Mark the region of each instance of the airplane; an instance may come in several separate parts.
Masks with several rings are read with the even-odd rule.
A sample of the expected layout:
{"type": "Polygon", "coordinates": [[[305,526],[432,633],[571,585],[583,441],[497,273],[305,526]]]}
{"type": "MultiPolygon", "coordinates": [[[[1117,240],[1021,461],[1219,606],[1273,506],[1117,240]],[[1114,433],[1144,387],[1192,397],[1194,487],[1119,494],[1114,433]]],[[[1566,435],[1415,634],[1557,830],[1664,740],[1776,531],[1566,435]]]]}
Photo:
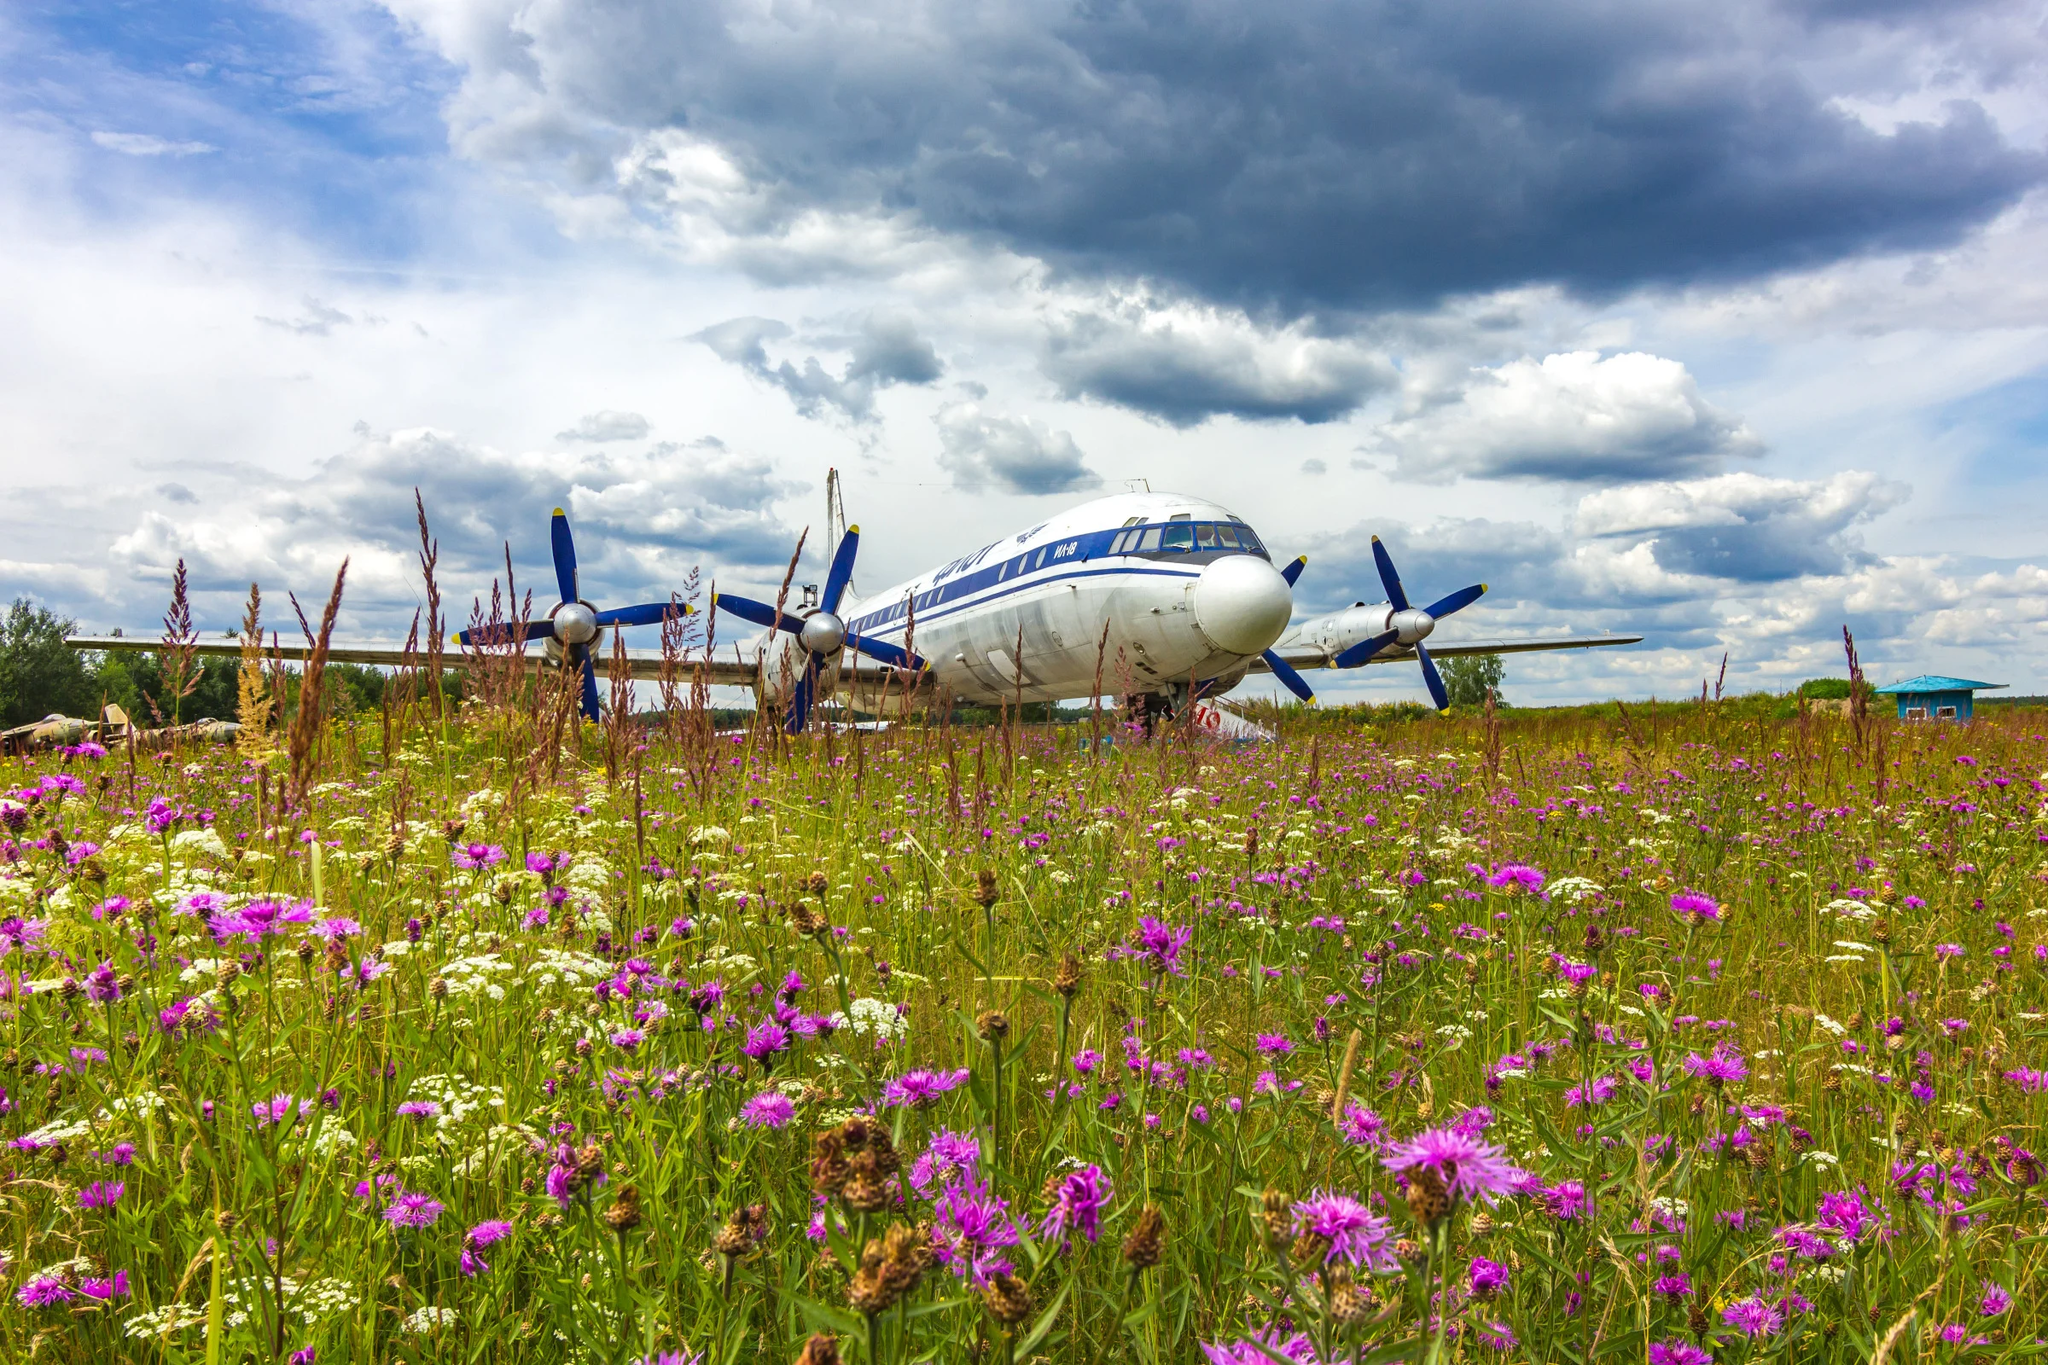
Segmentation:
{"type": "MultiPolygon", "coordinates": [[[[898,716],[943,697],[990,705],[1121,695],[1146,722],[1229,692],[1253,674],[1269,673],[1302,701],[1315,700],[1302,671],[1415,661],[1438,710],[1450,703],[1433,658],[1633,645],[1641,635],[1468,640],[1428,648],[1439,620],[1467,607],[1488,590],[1478,583],[1416,607],[1378,536],[1371,544],[1386,600],[1353,605],[1291,626],[1294,590],[1307,558],[1276,566],[1266,544],[1242,518],[1208,498],[1147,491],[1112,495],[1088,502],[863,598],[848,595],[861,534],[851,526],[833,550],[823,585],[801,585],[799,600],[772,604],[723,590],[712,593],[713,619],[736,617],[763,631],[730,659],[694,657],[685,665],[707,684],[749,687],[762,708],[776,707],[792,734],[808,727],[815,702],[844,694],[854,710],[898,716]]],[[[601,715],[596,676],[605,631],[660,622],[680,605],[658,602],[602,611],[580,596],[573,538],[563,509],[556,508],[550,529],[560,601],[545,618],[457,632],[453,640],[467,651],[543,642],[545,663],[582,671],[581,710],[592,721],[601,715]]],[[[392,666],[420,659],[392,646],[335,644],[327,652],[333,661],[392,666]]],[[[153,639],[118,636],[72,636],[67,643],[81,650],[153,650],[153,639]]],[[[626,651],[635,679],[658,679],[665,662],[660,649],[626,651]]],[[[238,656],[242,647],[233,636],[196,645],[199,655],[238,656]]],[[[279,646],[284,659],[304,659],[309,645],[279,646]]]]}

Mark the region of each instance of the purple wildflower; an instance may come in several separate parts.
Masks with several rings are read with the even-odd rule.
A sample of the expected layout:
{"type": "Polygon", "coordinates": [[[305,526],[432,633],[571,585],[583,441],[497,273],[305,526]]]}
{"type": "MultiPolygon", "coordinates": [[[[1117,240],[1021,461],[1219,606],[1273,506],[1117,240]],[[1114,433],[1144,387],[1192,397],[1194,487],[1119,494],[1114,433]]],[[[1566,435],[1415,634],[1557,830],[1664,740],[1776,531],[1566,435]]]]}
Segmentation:
{"type": "Polygon", "coordinates": [[[1693,1292],[1693,1286],[1689,1274],[1680,1272],[1659,1277],[1653,1284],[1653,1292],[1673,1303],[1690,1296],[1693,1292]]]}
{"type": "Polygon", "coordinates": [[[438,1102],[423,1100],[411,1100],[400,1103],[395,1111],[398,1116],[422,1119],[438,1117],[442,1111],[438,1102]]]}
{"type": "Polygon", "coordinates": [[[790,1122],[794,1114],[794,1104],[787,1095],[773,1089],[761,1091],[745,1102],[740,1111],[740,1119],[750,1127],[780,1129],[790,1122]]]}
{"type": "Polygon", "coordinates": [[[1696,1052],[1689,1054],[1682,1065],[1688,1074],[1706,1080],[1717,1089],[1728,1083],[1741,1081],[1747,1078],[1749,1071],[1741,1053],[1728,1044],[1722,1043],[1714,1048],[1710,1055],[1703,1057],[1696,1052]]]}
{"type": "Polygon", "coordinates": [[[1545,874],[1536,868],[1517,863],[1508,863],[1497,866],[1487,878],[1488,884],[1509,894],[1534,893],[1540,892],[1546,880],[1545,874]]]}
{"type": "Polygon", "coordinates": [[[1481,1198],[1491,1207],[1523,1174],[1506,1160],[1504,1151],[1475,1134],[1464,1133],[1452,1128],[1427,1129],[1406,1141],[1392,1145],[1383,1161],[1387,1169],[1398,1172],[1426,1168],[1434,1172],[1454,1198],[1469,1201],[1481,1198]]]}
{"type": "Polygon", "coordinates": [[[1352,1196],[1322,1190],[1309,1198],[1297,1201],[1292,1207],[1295,1233],[1322,1238],[1330,1244],[1323,1260],[1326,1265],[1340,1260],[1352,1266],[1390,1273],[1399,1266],[1391,1250],[1390,1224],[1352,1196]]]}
{"type": "Polygon", "coordinates": [[[1271,1365],[1275,1358],[1298,1365],[1315,1365],[1316,1358],[1313,1343],[1305,1334],[1296,1333],[1290,1337],[1281,1337],[1276,1328],[1259,1336],[1234,1343],[1200,1343],[1209,1365],[1271,1365]]]}
{"type": "Polygon", "coordinates": [[[1010,1215],[1007,1201],[995,1195],[971,1173],[944,1189],[935,1204],[934,1248],[940,1260],[948,1264],[956,1275],[967,1277],[980,1286],[991,1275],[1008,1272],[1011,1264],[997,1253],[1002,1248],[1017,1244],[1019,1232],[1010,1215]]]}
{"type": "Polygon", "coordinates": [[[110,961],[104,961],[88,974],[85,983],[87,996],[96,1003],[109,1004],[118,1002],[122,995],[121,985],[110,961]]]}
{"type": "Polygon", "coordinates": [[[78,1194],[80,1208],[86,1210],[111,1208],[120,1200],[125,1191],[125,1182],[117,1181],[96,1181],[81,1189],[78,1194]]]}
{"type": "Polygon", "coordinates": [[[1051,1206],[1037,1229],[1040,1236],[1058,1236],[1064,1245],[1072,1232],[1078,1232],[1091,1244],[1097,1240],[1101,1210],[1112,1196],[1112,1188],[1099,1165],[1090,1164],[1070,1172],[1053,1184],[1050,1191],[1051,1206]]]}
{"type": "Polygon", "coordinates": [[[1178,976],[1186,974],[1179,962],[1181,952],[1192,938],[1192,929],[1185,926],[1169,926],[1154,917],[1146,916],[1141,918],[1138,933],[1138,943],[1141,953],[1150,960],[1157,971],[1178,976]]]}
{"type": "Polygon", "coordinates": [[[1485,1257],[1473,1257],[1468,1266],[1468,1286],[1471,1297],[1483,1301],[1491,1300],[1507,1289],[1510,1278],[1509,1271],[1506,1266],[1485,1257]]]}
{"type": "Polygon", "coordinates": [[[1783,1326],[1783,1315],[1777,1306],[1757,1295],[1736,1301],[1723,1310],[1722,1320],[1748,1337],[1775,1335],[1783,1326]]]}
{"type": "Polygon", "coordinates": [[[744,1054],[761,1062],[766,1066],[770,1057],[788,1047],[790,1035],[786,1028],[774,1020],[764,1020],[749,1030],[741,1049],[744,1054]]]}
{"type": "Polygon", "coordinates": [[[17,1291],[17,1299],[24,1307],[35,1308],[52,1306],[70,1301],[76,1294],[56,1275],[40,1274],[25,1281],[17,1291]]]}
{"type": "Polygon", "coordinates": [[[965,1068],[949,1071],[913,1070],[886,1083],[883,1092],[883,1102],[890,1106],[908,1105],[921,1110],[935,1104],[942,1095],[958,1087],[968,1079],[969,1073],[965,1068]]]}
{"type": "Polygon", "coordinates": [[[384,1220],[398,1227],[423,1228],[432,1226],[444,1210],[444,1206],[424,1193],[401,1190],[382,1214],[384,1220]]]}
{"type": "Polygon", "coordinates": [[[1670,899],[1670,907],[1673,912],[1689,918],[1696,924],[1702,924],[1721,921],[1724,911],[1720,904],[1704,894],[1688,890],[1674,894],[1670,899]]]}
{"type": "Polygon", "coordinates": [[[477,842],[472,842],[457,847],[452,851],[453,862],[459,867],[468,870],[483,870],[502,862],[506,853],[502,846],[477,842]]]}
{"type": "Polygon", "coordinates": [[[94,1278],[81,1281],[79,1288],[87,1297],[103,1302],[111,1302],[128,1297],[130,1290],[127,1270],[116,1271],[110,1278],[94,1278]]]}
{"type": "Polygon", "coordinates": [[[911,1186],[921,1195],[928,1195],[934,1186],[951,1185],[962,1173],[971,1174],[980,1158],[979,1139],[972,1133],[941,1129],[934,1133],[925,1150],[913,1165],[909,1178],[911,1186]]]}
{"type": "Polygon", "coordinates": [[[1713,1365],[1712,1353],[1701,1347],[1680,1339],[1650,1344],[1648,1356],[1649,1365],[1713,1365]]]}

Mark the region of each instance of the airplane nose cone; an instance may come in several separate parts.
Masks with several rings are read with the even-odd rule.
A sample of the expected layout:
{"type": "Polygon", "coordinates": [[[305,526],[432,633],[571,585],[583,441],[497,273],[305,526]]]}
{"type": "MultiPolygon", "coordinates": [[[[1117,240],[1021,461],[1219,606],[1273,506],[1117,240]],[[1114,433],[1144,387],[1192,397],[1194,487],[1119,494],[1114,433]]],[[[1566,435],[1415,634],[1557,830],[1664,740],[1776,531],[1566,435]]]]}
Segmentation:
{"type": "Polygon", "coordinates": [[[1260,654],[1281,637],[1290,619],[1293,607],[1291,590],[1283,575],[1265,560],[1249,554],[1224,557],[1204,566],[1195,588],[1195,614],[1199,630],[1220,649],[1247,656],[1260,654]]]}

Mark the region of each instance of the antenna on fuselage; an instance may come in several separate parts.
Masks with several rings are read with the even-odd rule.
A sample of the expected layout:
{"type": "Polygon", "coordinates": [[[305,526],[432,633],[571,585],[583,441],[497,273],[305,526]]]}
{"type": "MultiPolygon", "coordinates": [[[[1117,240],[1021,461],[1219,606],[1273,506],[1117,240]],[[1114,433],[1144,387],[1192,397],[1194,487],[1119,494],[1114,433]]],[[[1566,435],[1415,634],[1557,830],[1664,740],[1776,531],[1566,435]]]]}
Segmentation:
{"type": "Polygon", "coordinates": [[[1127,492],[1134,493],[1140,491],[1138,485],[1143,484],[1143,492],[1152,493],[1148,478],[1141,477],[1124,480],[1127,492]]]}

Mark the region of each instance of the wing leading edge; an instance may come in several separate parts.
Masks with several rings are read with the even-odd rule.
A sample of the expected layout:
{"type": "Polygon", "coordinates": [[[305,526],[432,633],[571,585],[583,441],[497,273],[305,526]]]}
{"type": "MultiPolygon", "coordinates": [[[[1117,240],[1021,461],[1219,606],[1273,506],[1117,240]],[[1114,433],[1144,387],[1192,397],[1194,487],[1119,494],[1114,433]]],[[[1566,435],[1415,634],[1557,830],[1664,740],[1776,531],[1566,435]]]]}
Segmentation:
{"type": "MultiPolygon", "coordinates": [[[[1428,648],[1431,656],[1438,658],[1608,647],[1641,643],[1643,636],[1602,635],[1540,639],[1478,639],[1452,643],[1429,642],[1428,648]]],[[[1276,648],[1275,652],[1287,663],[1298,669],[1315,669],[1333,666],[1333,655],[1313,644],[1276,648]]],[[[1390,644],[1368,660],[1370,666],[1415,660],[1414,648],[1390,644]]],[[[1251,665],[1251,672],[1271,672],[1262,660],[1251,665]]]]}
{"type": "MultiPolygon", "coordinates": [[[[426,654],[393,646],[331,644],[327,654],[328,661],[395,668],[424,663],[426,654]]],[[[705,660],[700,657],[683,660],[680,676],[686,680],[701,669],[706,684],[754,687],[760,677],[757,664],[740,660],[705,660]]],[[[79,651],[154,652],[162,648],[161,642],[143,637],[111,636],[71,636],[65,643],[79,651]]],[[[664,661],[659,650],[628,649],[632,677],[637,681],[659,681],[664,661]]],[[[242,646],[238,638],[194,643],[192,652],[203,657],[241,658],[242,646]]],[[[862,665],[848,671],[856,681],[878,685],[893,674],[889,669],[862,665]]],[[[304,641],[276,646],[276,653],[288,662],[304,662],[312,650],[304,641]]],[[[444,656],[447,666],[456,667],[464,663],[464,653],[458,646],[444,656]]],[[[606,674],[609,652],[597,663],[600,676],[606,674]]],[[[541,655],[528,655],[530,665],[540,666],[541,655]]],[[[264,656],[270,658],[273,650],[266,645],[264,656]]]]}

